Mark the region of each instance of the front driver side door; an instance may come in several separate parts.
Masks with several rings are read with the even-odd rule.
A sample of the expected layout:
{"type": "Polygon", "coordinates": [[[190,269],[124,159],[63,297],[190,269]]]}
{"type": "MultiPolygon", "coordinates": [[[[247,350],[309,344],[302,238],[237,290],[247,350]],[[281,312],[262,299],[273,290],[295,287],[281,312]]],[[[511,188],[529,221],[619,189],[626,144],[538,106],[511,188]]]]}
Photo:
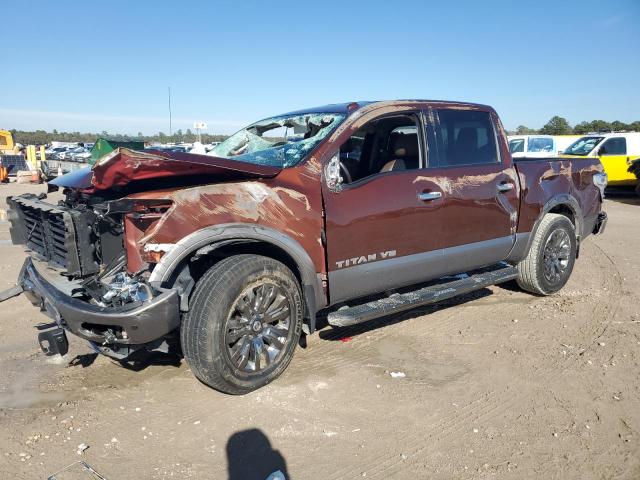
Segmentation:
{"type": "Polygon", "coordinates": [[[380,118],[372,112],[358,119],[341,138],[343,145],[350,139],[364,142],[358,168],[352,167],[353,181],[331,188],[323,181],[323,195],[325,210],[327,262],[330,300],[331,304],[419,282],[427,276],[431,266],[441,261],[440,236],[441,191],[437,183],[425,175],[424,167],[426,159],[420,115],[416,112],[408,111],[380,118]],[[415,126],[397,127],[399,116],[412,120],[415,126]],[[415,147],[395,147],[401,137],[404,143],[412,139],[415,134],[415,147]],[[413,157],[409,151],[415,148],[417,157],[413,157]],[[378,157],[382,159],[380,164],[375,162],[378,157]]]}

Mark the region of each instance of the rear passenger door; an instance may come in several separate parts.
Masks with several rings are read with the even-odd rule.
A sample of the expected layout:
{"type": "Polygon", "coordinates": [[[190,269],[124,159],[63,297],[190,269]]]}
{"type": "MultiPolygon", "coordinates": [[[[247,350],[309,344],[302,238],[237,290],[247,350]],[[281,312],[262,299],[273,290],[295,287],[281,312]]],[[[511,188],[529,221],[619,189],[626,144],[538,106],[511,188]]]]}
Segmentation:
{"type": "Polygon", "coordinates": [[[498,118],[492,111],[472,108],[458,108],[435,108],[426,112],[429,150],[429,177],[438,178],[443,193],[441,237],[444,259],[451,273],[484,266],[506,259],[515,241],[519,201],[519,183],[506,145],[499,135],[498,118]]]}

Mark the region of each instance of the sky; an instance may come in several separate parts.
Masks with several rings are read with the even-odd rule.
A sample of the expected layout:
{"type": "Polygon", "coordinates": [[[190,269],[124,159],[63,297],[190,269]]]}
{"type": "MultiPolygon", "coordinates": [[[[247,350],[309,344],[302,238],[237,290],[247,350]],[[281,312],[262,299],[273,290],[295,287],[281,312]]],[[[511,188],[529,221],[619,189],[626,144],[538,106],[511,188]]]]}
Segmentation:
{"type": "Polygon", "coordinates": [[[302,108],[347,101],[414,98],[468,101],[493,105],[509,130],[522,124],[538,129],[555,114],[566,117],[571,124],[594,119],[629,122],[640,119],[640,0],[580,1],[332,1],[117,1],[19,1],[4,7],[0,43],[3,47],[0,77],[0,129],[129,133],[169,133],[168,90],[171,86],[172,130],[192,128],[195,120],[208,123],[208,133],[230,133],[255,120],[302,108]]]}

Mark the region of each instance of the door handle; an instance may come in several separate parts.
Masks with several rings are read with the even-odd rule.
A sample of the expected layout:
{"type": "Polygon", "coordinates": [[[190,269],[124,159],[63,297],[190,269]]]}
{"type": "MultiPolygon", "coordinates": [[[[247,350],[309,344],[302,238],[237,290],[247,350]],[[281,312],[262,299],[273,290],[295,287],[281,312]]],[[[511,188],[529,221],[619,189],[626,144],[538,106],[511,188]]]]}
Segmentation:
{"type": "Polygon", "coordinates": [[[418,199],[422,200],[423,201],[430,201],[434,200],[439,199],[442,197],[442,193],[437,191],[433,191],[435,192],[425,192],[418,194],[418,199]]]}
{"type": "Polygon", "coordinates": [[[497,188],[498,192],[503,193],[510,191],[514,189],[514,185],[513,183],[505,182],[506,183],[501,183],[497,185],[497,188]]]}

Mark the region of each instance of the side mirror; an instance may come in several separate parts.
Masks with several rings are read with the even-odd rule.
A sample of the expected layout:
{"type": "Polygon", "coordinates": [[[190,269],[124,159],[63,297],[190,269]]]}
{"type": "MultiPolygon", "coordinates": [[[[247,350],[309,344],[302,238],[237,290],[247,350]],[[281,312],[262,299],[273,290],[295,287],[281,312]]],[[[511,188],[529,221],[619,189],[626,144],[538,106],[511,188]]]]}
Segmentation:
{"type": "Polygon", "coordinates": [[[339,190],[343,180],[340,174],[340,160],[339,153],[336,153],[328,162],[325,167],[325,179],[328,187],[332,190],[337,191],[339,190]]]}

